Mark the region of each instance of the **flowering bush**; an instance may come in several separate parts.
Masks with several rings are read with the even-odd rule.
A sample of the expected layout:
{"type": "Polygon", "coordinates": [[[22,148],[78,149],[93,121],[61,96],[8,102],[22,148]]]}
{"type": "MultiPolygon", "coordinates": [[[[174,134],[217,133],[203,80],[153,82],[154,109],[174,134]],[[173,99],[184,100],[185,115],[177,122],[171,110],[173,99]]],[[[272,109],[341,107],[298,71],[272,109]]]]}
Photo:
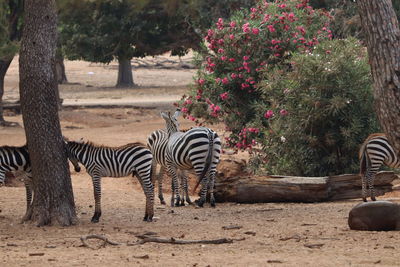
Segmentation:
{"type": "MultiPolygon", "coordinates": [[[[378,125],[373,108],[373,100],[371,84],[370,70],[367,60],[366,51],[356,39],[346,39],[321,42],[311,53],[295,53],[288,62],[292,67],[291,71],[286,71],[281,65],[267,72],[259,87],[261,95],[259,110],[270,109],[269,124],[263,130],[256,140],[262,145],[264,164],[270,172],[292,175],[318,176],[352,172],[358,172],[359,166],[359,161],[357,157],[359,146],[370,133],[378,131],[378,125]]],[[[264,124],[257,126],[263,128],[264,124]]]]}
{"type": "MultiPolygon", "coordinates": [[[[253,8],[247,12],[241,11],[232,16],[229,22],[219,18],[214,28],[210,29],[205,39],[205,48],[203,53],[199,54],[197,59],[199,70],[195,79],[195,83],[189,95],[183,98],[180,104],[186,117],[199,123],[203,121],[212,122],[223,121],[231,135],[226,141],[228,145],[241,149],[251,149],[256,143],[255,138],[260,135],[262,129],[252,126],[262,120],[268,125],[268,119],[277,115],[271,110],[258,110],[258,103],[262,104],[261,93],[257,88],[263,73],[284,62],[296,51],[308,52],[322,40],[328,39],[332,36],[328,26],[329,16],[322,11],[316,10],[309,6],[307,1],[286,0],[278,0],[272,3],[261,1],[253,8]]],[[[277,112],[283,116],[287,115],[286,110],[277,112]]]]}

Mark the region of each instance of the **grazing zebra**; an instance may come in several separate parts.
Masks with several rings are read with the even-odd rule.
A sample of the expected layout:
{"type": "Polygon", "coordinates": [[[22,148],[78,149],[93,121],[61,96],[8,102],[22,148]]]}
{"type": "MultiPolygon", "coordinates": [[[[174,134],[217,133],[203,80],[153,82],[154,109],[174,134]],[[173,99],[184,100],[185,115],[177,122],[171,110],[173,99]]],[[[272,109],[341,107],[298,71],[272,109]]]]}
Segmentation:
{"type": "Polygon", "coordinates": [[[79,162],[84,165],[88,173],[92,178],[95,202],[95,212],[91,220],[94,223],[98,222],[101,215],[101,177],[121,177],[131,175],[136,175],[143,189],[146,199],[146,207],[144,221],[152,221],[154,213],[154,190],[151,181],[152,154],[145,146],[139,143],[132,143],[118,147],[99,146],[89,142],[82,142],[66,141],[67,150],[71,161],[79,162]]]}
{"type": "MultiPolygon", "coordinates": [[[[165,170],[166,164],[165,152],[167,147],[168,141],[168,133],[164,130],[157,130],[152,132],[148,138],[147,142],[147,146],[148,146],[153,155],[153,161],[152,174],[153,176],[152,181],[155,185],[156,167],[158,163],[160,166],[160,170],[157,176],[158,188],[158,196],[160,200],[161,204],[166,204],[163,195],[162,190],[163,178],[165,170]]],[[[192,204],[194,203],[190,199],[188,188],[188,180],[185,173],[182,169],[180,172],[181,184],[181,189],[182,193],[186,198],[187,203],[192,204]]],[[[181,200],[181,205],[184,206],[185,198],[184,196],[181,200]]],[[[172,192],[174,192],[173,184],[172,182],[172,192]]]]}
{"type": "Polygon", "coordinates": [[[376,133],[368,136],[362,145],[359,152],[360,164],[360,173],[362,180],[362,195],[363,201],[367,202],[367,182],[370,193],[370,197],[374,202],[376,200],[375,196],[374,187],[374,178],[380,167],[384,164],[392,168],[400,168],[400,161],[391,145],[389,143],[387,138],[385,134],[381,133],[376,133]]]}
{"type": "Polygon", "coordinates": [[[194,168],[196,174],[198,178],[198,184],[201,183],[202,187],[200,193],[200,199],[196,201],[198,206],[202,207],[206,200],[207,189],[209,188],[210,192],[210,202],[212,207],[215,207],[215,200],[213,192],[214,188],[216,169],[220,157],[221,149],[221,143],[217,133],[210,129],[205,127],[196,127],[184,132],[178,132],[179,124],[177,120],[180,111],[179,108],[172,117],[170,113],[160,112],[166,122],[166,126],[169,139],[166,152],[166,168],[172,178],[173,187],[174,191],[172,196],[171,205],[173,206],[174,198],[176,198],[175,206],[179,206],[180,197],[177,182],[177,169],[186,170],[194,168]]]}
{"type": "MultiPolygon", "coordinates": [[[[0,186],[4,185],[5,177],[6,172],[11,172],[14,174],[22,174],[24,177],[23,181],[25,186],[26,192],[26,212],[22,220],[24,221],[30,218],[29,214],[30,208],[32,201],[32,173],[29,154],[27,145],[19,147],[11,146],[0,146],[0,186]]],[[[74,165],[75,170],[79,171],[79,165],[74,165]]]]}

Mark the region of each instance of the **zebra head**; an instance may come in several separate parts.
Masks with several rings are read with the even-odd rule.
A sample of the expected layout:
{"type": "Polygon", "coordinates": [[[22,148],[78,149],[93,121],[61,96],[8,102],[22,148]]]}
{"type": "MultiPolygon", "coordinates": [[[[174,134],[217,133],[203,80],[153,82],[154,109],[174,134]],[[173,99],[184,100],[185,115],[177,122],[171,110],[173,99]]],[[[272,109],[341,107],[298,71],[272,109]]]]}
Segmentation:
{"type": "Polygon", "coordinates": [[[166,124],[166,128],[169,135],[175,132],[178,132],[179,130],[179,123],[177,118],[178,118],[181,112],[182,111],[178,108],[175,112],[174,115],[171,116],[170,112],[166,113],[167,112],[161,112],[161,115],[164,120],[165,120],[166,124]]]}
{"type": "Polygon", "coordinates": [[[77,142],[74,142],[68,141],[68,139],[64,137],[64,141],[68,158],[74,167],[74,169],[76,172],[80,172],[81,168],[79,165],[79,162],[76,151],[75,153],[73,147],[73,144],[77,142]]]}

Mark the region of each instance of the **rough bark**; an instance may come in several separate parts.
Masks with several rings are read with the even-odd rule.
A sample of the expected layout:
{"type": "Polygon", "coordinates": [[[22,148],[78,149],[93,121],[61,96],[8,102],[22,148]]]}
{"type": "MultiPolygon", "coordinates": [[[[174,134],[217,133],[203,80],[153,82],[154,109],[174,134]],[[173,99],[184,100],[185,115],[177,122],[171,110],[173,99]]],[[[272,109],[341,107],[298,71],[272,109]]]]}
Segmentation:
{"type": "Polygon", "coordinates": [[[134,84],[132,72],[132,67],[130,59],[120,58],[118,60],[119,65],[118,70],[118,79],[116,87],[135,87],[136,85],[134,84]]]}
{"type": "Polygon", "coordinates": [[[76,219],[76,215],[73,194],[66,153],[61,132],[56,97],[56,90],[57,82],[55,72],[56,26],[57,22],[55,0],[25,0],[25,22],[21,44],[19,64],[20,68],[20,87],[21,109],[32,166],[34,195],[30,219],[38,225],[45,225],[55,223],[63,225],[72,225],[76,219]]]}
{"type": "MultiPolygon", "coordinates": [[[[226,179],[217,179],[215,197],[218,202],[222,202],[226,201],[244,203],[271,202],[312,202],[329,201],[345,199],[361,198],[361,179],[358,174],[343,175],[322,177],[303,177],[281,176],[254,176],[234,177],[226,179]]],[[[398,178],[393,172],[380,172],[375,178],[375,189],[377,195],[382,195],[387,192],[392,191],[392,181],[398,178]]]]}
{"type": "Polygon", "coordinates": [[[1,60],[0,58],[0,125],[4,125],[6,124],[4,119],[3,112],[3,100],[2,100],[4,93],[4,79],[7,71],[12,61],[13,57],[9,58],[11,59],[7,59],[1,60]]]}
{"type": "Polygon", "coordinates": [[[398,155],[400,151],[400,51],[400,33],[399,24],[391,0],[370,1],[368,0],[359,0],[357,1],[363,29],[366,35],[366,40],[374,85],[374,90],[375,106],[380,123],[388,138],[398,155]]]}

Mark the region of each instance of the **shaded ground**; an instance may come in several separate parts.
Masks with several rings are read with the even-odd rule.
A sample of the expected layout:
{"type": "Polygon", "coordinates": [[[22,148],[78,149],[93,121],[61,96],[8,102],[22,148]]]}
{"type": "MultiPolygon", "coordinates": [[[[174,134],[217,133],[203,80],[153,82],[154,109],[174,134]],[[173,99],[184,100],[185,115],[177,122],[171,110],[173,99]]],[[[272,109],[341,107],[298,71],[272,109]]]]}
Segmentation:
{"type": "MultiPolygon", "coordinates": [[[[85,173],[75,173],[71,167],[74,192],[80,223],[72,227],[38,227],[18,223],[25,211],[25,195],[23,187],[0,187],[0,265],[9,266],[107,266],[125,265],[130,266],[364,266],[399,266],[400,232],[366,232],[350,231],[347,225],[348,212],[359,200],[328,203],[302,204],[295,203],[242,205],[231,203],[218,203],[214,210],[208,206],[202,209],[187,206],[176,208],[161,205],[156,201],[155,222],[149,223],[142,222],[145,202],[137,181],[131,178],[104,178],[102,182],[102,205],[103,213],[100,224],[89,223],[94,211],[91,178],[85,173]],[[224,237],[244,240],[222,245],[177,245],[148,243],[136,246],[127,246],[138,239],[134,235],[154,231],[161,237],[191,239],[215,239],[224,237]],[[81,246],[80,236],[88,234],[102,234],[122,244],[93,250],[81,246]],[[240,229],[223,230],[223,226],[236,226],[240,229]]],[[[101,100],[116,99],[138,102],[142,99],[167,99],[163,105],[155,105],[151,108],[66,108],[60,114],[63,134],[72,139],[83,137],[100,144],[119,145],[136,141],[145,142],[149,132],[163,127],[163,122],[159,115],[159,111],[169,106],[167,102],[177,100],[185,92],[194,70],[180,70],[138,69],[135,76],[138,83],[145,87],[137,89],[111,89],[116,80],[115,65],[105,67],[84,62],[67,62],[67,75],[70,81],[81,83],[61,87],[61,93],[65,101],[101,100]]],[[[0,145],[21,145],[26,141],[22,127],[11,128],[0,128],[0,145]]],[[[11,71],[6,78],[6,100],[16,99],[18,88],[16,66],[14,61],[11,71]]],[[[21,116],[8,113],[7,120],[21,122],[21,116]]],[[[397,191],[386,196],[399,203],[399,195],[397,191]]],[[[190,127],[192,123],[185,121],[182,128],[190,127]]],[[[93,240],[93,244],[101,243],[93,240]]]]}

